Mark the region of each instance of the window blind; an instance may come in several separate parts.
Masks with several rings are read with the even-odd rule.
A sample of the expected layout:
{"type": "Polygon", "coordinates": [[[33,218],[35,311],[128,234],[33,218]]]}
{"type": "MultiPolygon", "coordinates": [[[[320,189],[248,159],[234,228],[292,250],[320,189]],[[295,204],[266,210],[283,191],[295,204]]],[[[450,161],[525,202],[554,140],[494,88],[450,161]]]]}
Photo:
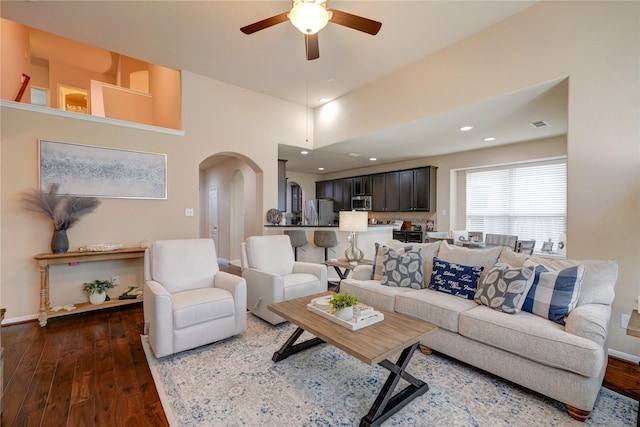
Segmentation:
{"type": "Polygon", "coordinates": [[[466,191],[467,199],[466,214],[467,230],[489,233],[517,235],[520,240],[536,239],[536,250],[540,250],[543,241],[553,240],[556,249],[560,233],[566,232],[566,207],[567,191],[566,158],[554,161],[520,164],[488,169],[475,169],[466,171],[466,191]]]}

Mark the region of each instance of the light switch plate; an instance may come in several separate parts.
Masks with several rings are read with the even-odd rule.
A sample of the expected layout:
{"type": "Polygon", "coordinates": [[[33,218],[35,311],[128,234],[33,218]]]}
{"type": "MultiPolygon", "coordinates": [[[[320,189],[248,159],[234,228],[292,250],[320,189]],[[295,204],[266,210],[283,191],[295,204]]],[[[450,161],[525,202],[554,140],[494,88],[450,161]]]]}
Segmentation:
{"type": "Polygon", "coordinates": [[[630,315],[625,314],[621,314],[621,328],[623,329],[627,329],[630,319],[630,315]]]}
{"type": "Polygon", "coordinates": [[[190,208],[186,208],[185,211],[185,216],[190,217],[194,216],[194,209],[190,208]]]}

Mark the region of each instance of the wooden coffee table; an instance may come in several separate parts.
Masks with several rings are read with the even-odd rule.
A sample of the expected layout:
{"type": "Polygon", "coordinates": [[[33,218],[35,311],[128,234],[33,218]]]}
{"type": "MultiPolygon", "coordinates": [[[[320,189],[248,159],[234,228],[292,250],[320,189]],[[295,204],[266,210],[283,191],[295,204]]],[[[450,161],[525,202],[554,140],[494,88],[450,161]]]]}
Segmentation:
{"type": "Polygon", "coordinates": [[[298,327],[280,349],[273,354],[272,361],[279,362],[296,353],[325,342],[334,346],[372,366],[377,364],[390,371],[389,376],[380,391],[368,414],[361,419],[360,426],[378,426],[387,419],[417,397],[425,393],[429,388],[427,384],[408,373],[406,368],[420,341],[436,329],[435,325],[405,315],[378,309],[384,313],[384,320],[356,331],[352,331],[308,310],[306,306],[313,298],[333,294],[333,291],[280,302],[269,304],[269,309],[298,327]],[[392,395],[401,377],[410,384],[394,395],[392,395]],[[316,337],[299,343],[295,343],[305,330],[316,337]],[[387,358],[401,351],[398,361],[394,363],[387,358]]]}

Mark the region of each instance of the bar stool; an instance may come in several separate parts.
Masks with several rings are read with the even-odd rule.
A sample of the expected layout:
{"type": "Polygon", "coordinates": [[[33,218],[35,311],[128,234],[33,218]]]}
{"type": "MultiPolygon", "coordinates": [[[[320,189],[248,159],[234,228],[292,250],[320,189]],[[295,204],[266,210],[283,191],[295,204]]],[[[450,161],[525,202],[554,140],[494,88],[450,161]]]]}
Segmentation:
{"type": "Polygon", "coordinates": [[[307,245],[308,241],[306,236],[306,232],[303,230],[285,230],[284,234],[289,236],[291,244],[294,249],[294,260],[296,261],[298,260],[297,256],[297,252],[298,248],[307,245]]]}
{"type": "Polygon", "coordinates": [[[338,245],[336,234],[336,232],[331,230],[315,230],[314,233],[314,242],[315,246],[324,248],[325,255],[324,258],[325,262],[328,258],[328,249],[334,247],[338,245]]]}

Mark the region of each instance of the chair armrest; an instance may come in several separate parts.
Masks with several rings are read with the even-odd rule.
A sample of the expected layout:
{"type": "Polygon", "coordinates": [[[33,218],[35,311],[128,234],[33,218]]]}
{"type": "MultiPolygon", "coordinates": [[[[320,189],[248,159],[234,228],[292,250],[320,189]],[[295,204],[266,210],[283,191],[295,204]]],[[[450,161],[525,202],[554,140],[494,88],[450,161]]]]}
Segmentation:
{"type": "Polygon", "coordinates": [[[354,268],[348,278],[359,280],[370,280],[372,275],[373,267],[372,265],[359,265],[354,268]]]}
{"type": "Polygon", "coordinates": [[[312,263],[306,262],[298,262],[294,262],[293,269],[293,273],[306,273],[314,275],[319,278],[321,283],[327,283],[327,266],[323,264],[312,263]]]}
{"type": "Polygon", "coordinates": [[[214,277],[214,287],[226,290],[232,294],[234,301],[234,305],[236,321],[236,334],[243,333],[246,329],[246,319],[247,297],[247,288],[246,279],[242,277],[225,272],[219,271],[214,277]]]}
{"type": "Polygon", "coordinates": [[[242,277],[246,279],[247,287],[247,306],[250,311],[254,311],[259,306],[265,306],[273,302],[281,301],[284,296],[284,281],[282,276],[276,275],[260,270],[252,268],[247,268],[242,271],[242,277]]]}
{"type": "Polygon", "coordinates": [[[565,320],[565,331],[570,333],[590,340],[603,347],[607,337],[608,327],[611,315],[611,306],[602,304],[584,304],[577,307],[571,311],[565,320]]]}
{"type": "Polygon", "coordinates": [[[162,357],[173,353],[173,321],[172,298],[168,291],[158,282],[149,280],[145,282],[143,289],[143,307],[145,322],[148,322],[149,328],[148,332],[150,343],[156,357],[162,357]]]}

